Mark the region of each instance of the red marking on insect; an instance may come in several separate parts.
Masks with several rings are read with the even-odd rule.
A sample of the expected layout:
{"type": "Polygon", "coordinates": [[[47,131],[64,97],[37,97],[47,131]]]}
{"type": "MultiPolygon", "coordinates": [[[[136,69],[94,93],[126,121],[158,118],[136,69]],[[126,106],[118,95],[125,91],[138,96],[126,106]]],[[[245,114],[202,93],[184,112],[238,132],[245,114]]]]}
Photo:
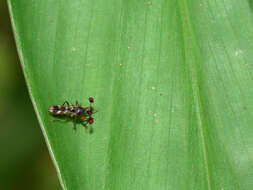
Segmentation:
{"type": "Polygon", "coordinates": [[[89,99],[90,104],[91,103],[95,102],[94,101],[94,100],[91,96],[89,99]]]}
{"type": "Polygon", "coordinates": [[[91,116],[88,121],[89,124],[93,124],[94,120],[91,116]]]}
{"type": "Polygon", "coordinates": [[[90,125],[94,123],[94,118],[92,118],[92,114],[96,113],[96,112],[92,106],[92,103],[94,103],[94,100],[91,96],[89,99],[90,105],[87,107],[83,107],[76,101],[75,105],[71,105],[68,101],[66,101],[61,105],[54,105],[49,107],[48,112],[53,116],[57,118],[52,120],[53,121],[61,119],[72,119],[74,123],[74,129],[76,129],[76,124],[77,122],[82,124],[85,128],[87,128],[87,124],[91,124],[90,125]]]}

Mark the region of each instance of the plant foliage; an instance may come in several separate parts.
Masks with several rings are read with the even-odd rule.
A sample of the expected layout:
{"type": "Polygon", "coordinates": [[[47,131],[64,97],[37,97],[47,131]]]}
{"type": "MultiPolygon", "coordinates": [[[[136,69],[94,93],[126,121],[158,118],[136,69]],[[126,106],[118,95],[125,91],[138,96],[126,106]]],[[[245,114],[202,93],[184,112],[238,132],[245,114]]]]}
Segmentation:
{"type": "Polygon", "coordinates": [[[34,1],[30,0],[9,0],[9,7],[18,51],[30,94],[43,132],[62,184],[65,190],[124,190],[155,190],[250,190],[253,186],[253,126],[253,98],[253,64],[253,26],[252,1],[223,0],[219,1],[201,0],[159,0],[155,1],[117,0],[57,0],[34,1]],[[85,107],[90,96],[95,98],[95,106],[98,111],[95,115],[94,133],[90,134],[80,125],[76,134],[73,130],[73,123],[56,122],[50,123],[51,117],[46,110],[50,105],[63,103],[66,99],[73,103],[78,99],[85,107]]]}

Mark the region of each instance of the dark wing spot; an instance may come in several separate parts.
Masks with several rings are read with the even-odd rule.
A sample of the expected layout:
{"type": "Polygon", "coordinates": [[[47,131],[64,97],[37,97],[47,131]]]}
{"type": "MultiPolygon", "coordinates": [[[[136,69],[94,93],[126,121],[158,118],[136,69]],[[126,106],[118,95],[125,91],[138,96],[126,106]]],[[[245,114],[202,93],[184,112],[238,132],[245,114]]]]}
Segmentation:
{"type": "Polygon", "coordinates": [[[53,106],[52,106],[54,110],[58,110],[59,108],[59,106],[57,105],[53,106]]]}
{"type": "Polygon", "coordinates": [[[61,106],[60,109],[61,111],[65,111],[65,107],[63,106],[61,106]]]}

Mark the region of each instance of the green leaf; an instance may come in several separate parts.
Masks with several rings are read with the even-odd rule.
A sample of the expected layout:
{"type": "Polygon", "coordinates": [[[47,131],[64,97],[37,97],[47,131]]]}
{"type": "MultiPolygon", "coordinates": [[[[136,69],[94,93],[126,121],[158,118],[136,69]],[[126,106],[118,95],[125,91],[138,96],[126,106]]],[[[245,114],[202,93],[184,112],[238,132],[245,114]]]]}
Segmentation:
{"type": "Polygon", "coordinates": [[[152,190],[156,189],[161,190],[250,190],[253,186],[253,119],[252,115],[253,107],[253,63],[253,28],[252,1],[241,0],[239,4],[236,0],[213,1],[159,0],[155,1],[111,0],[84,1],[80,0],[45,0],[41,1],[23,0],[9,0],[9,7],[18,50],[30,94],[43,132],[62,184],[65,190],[120,190],[152,190]],[[91,135],[79,124],[76,134],[73,129],[73,122],[49,122],[52,118],[47,111],[49,106],[62,103],[67,100],[73,103],[78,99],[84,106],[88,105],[88,97],[94,97],[97,112],[94,116],[95,122],[92,126],[95,132],[91,135]]]}

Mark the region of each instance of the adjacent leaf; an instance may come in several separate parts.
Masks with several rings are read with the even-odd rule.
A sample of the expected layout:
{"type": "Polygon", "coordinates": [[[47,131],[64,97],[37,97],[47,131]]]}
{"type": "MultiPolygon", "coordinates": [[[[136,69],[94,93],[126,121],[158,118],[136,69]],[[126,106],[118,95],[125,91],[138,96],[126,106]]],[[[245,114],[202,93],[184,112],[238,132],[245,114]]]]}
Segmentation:
{"type": "Polygon", "coordinates": [[[23,0],[8,0],[17,45],[28,88],[44,135],[64,189],[73,190],[96,190],[100,189],[111,190],[127,189],[141,190],[145,189],[174,190],[184,189],[189,190],[234,190],[250,190],[253,185],[253,137],[253,119],[252,115],[253,107],[253,78],[252,51],[253,27],[252,2],[244,0],[239,2],[234,0],[214,1],[159,0],[155,1],[81,0],[45,0],[41,1],[23,0]],[[90,96],[95,98],[95,105],[98,113],[94,114],[94,133],[90,134],[80,125],[76,134],[73,130],[73,123],[56,122],[50,123],[51,117],[46,110],[50,105],[63,103],[66,99],[74,103],[76,99],[86,105],[90,96]]]}

